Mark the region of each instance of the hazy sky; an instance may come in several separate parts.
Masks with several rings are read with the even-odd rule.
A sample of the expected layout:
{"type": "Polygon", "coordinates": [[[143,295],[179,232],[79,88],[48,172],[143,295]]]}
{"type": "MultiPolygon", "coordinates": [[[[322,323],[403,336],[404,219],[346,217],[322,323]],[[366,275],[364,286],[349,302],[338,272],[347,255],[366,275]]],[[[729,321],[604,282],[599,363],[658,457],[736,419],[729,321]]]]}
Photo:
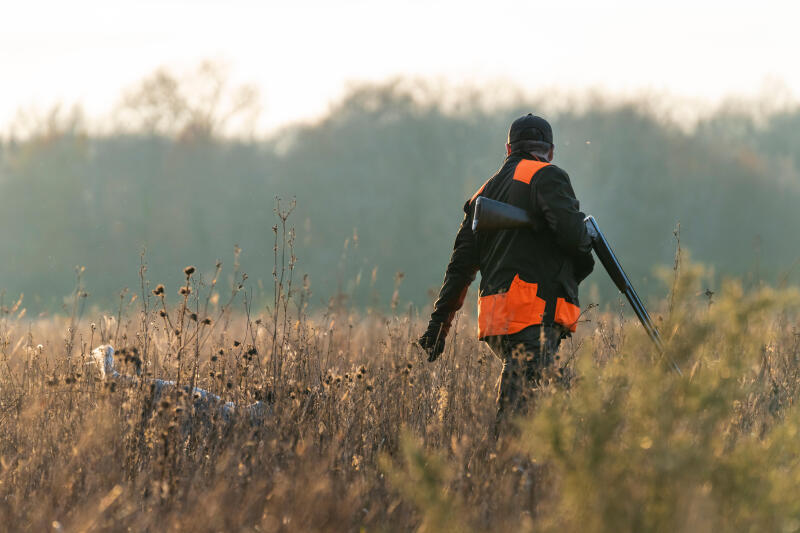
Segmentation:
{"type": "Polygon", "coordinates": [[[766,85],[783,85],[790,95],[800,95],[800,60],[800,1],[702,1],[585,0],[517,1],[419,1],[299,0],[291,2],[217,0],[72,0],[68,1],[0,0],[0,129],[4,129],[19,108],[46,108],[58,102],[80,103],[92,118],[106,115],[123,91],[160,66],[188,70],[207,58],[228,63],[233,81],[258,84],[264,104],[262,129],[325,112],[330,101],[341,95],[349,80],[380,80],[400,74],[437,78],[453,85],[509,82],[536,93],[546,86],[572,91],[590,86],[628,95],[641,90],[668,92],[690,101],[712,104],[727,94],[754,95],[766,85]]]}

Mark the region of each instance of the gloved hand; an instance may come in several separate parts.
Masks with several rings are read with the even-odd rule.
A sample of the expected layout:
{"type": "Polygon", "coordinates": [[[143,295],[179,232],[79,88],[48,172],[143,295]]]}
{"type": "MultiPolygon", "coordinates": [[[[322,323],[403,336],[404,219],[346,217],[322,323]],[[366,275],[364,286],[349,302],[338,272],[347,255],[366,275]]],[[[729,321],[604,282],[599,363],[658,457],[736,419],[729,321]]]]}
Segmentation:
{"type": "Polygon", "coordinates": [[[428,354],[428,361],[433,362],[443,353],[445,346],[445,340],[447,333],[446,328],[441,324],[435,322],[431,322],[428,327],[425,333],[421,336],[417,342],[420,347],[428,354]]]}

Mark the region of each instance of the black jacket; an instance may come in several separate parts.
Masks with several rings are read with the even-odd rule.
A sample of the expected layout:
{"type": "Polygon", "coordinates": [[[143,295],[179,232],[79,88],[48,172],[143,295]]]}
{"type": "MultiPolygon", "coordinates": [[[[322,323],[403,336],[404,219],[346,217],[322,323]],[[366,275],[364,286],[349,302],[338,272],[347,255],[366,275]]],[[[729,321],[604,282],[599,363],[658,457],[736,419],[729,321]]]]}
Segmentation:
{"type": "Polygon", "coordinates": [[[431,326],[441,326],[442,333],[446,334],[456,313],[462,306],[468,288],[479,270],[481,274],[479,309],[479,337],[515,333],[528,325],[560,323],[574,332],[578,313],[578,285],[592,270],[591,241],[583,222],[585,215],[581,212],[567,173],[558,167],[524,152],[515,152],[508,156],[502,166],[464,206],[465,216],[456,238],[454,248],[431,319],[431,326]],[[483,196],[527,209],[535,222],[534,229],[514,229],[474,234],[471,228],[475,198],[483,196]]]}

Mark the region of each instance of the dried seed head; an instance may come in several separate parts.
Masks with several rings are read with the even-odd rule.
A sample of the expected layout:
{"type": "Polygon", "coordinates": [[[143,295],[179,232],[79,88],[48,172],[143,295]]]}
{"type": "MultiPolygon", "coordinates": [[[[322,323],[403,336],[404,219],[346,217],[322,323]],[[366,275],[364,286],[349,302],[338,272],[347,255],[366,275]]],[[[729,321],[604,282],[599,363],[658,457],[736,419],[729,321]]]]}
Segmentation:
{"type": "Polygon", "coordinates": [[[154,290],[152,291],[154,295],[161,295],[165,293],[165,286],[162,284],[158,284],[154,290]]]}
{"type": "Polygon", "coordinates": [[[242,344],[238,341],[236,339],[233,343],[234,346],[237,347],[241,345],[242,344]]]}
{"type": "Polygon", "coordinates": [[[198,315],[194,312],[190,314],[189,317],[191,320],[196,321],[198,320],[198,315]]]}
{"type": "Polygon", "coordinates": [[[194,266],[188,266],[183,269],[184,273],[187,277],[187,278],[191,276],[196,270],[194,266]]]}
{"type": "Polygon", "coordinates": [[[180,295],[187,295],[191,294],[192,290],[190,286],[182,286],[178,291],[180,295]]]}
{"type": "Polygon", "coordinates": [[[159,311],[159,316],[163,318],[166,317],[167,314],[165,310],[164,311],[163,309],[159,311]]]}
{"type": "Polygon", "coordinates": [[[212,320],[209,318],[207,317],[203,319],[202,323],[205,325],[210,325],[212,324],[212,320]]]}

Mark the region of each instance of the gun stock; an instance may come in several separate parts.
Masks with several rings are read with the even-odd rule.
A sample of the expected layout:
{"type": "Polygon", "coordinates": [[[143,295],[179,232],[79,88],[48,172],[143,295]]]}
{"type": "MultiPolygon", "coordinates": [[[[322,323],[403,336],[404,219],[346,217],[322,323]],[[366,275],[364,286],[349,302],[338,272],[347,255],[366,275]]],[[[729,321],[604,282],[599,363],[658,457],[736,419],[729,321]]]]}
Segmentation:
{"type": "Polygon", "coordinates": [[[533,227],[533,222],[526,210],[501,202],[484,197],[478,197],[475,203],[472,228],[474,232],[485,231],[491,231],[529,227],[533,227]]]}

